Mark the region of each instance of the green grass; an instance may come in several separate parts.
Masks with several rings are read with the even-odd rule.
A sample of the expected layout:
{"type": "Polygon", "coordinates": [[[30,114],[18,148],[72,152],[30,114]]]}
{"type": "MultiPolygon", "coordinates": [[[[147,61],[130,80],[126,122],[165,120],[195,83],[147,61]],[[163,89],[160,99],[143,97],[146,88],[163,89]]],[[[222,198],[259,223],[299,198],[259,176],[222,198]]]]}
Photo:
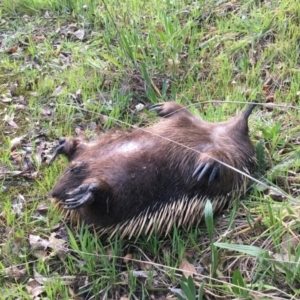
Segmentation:
{"type": "Polygon", "coordinates": [[[136,1],[65,0],[61,1],[37,0],[3,0],[0,5],[0,116],[1,120],[0,159],[0,291],[5,299],[32,299],[33,295],[50,299],[69,299],[80,293],[87,299],[161,299],[168,296],[172,299],[214,299],[222,298],[297,299],[300,295],[299,237],[300,221],[300,151],[299,147],[300,125],[299,111],[300,91],[300,63],[299,59],[300,3],[291,0],[273,1],[136,1]],[[175,228],[169,236],[143,236],[135,241],[120,241],[117,236],[110,240],[99,239],[96,233],[83,226],[68,226],[50,203],[48,194],[66,165],[66,161],[60,158],[50,167],[46,166],[58,137],[75,135],[82,128],[91,139],[100,132],[114,126],[127,128],[132,125],[143,126],[154,122],[152,115],[145,110],[138,112],[135,105],[175,100],[184,104],[194,113],[211,122],[224,121],[242,109],[245,103],[255,99],[262,104],[250,118],[250,133],[256,147],[259,166],[255,175],[261,184],[255,183],[243,201],[237,202],[219,218],[212,220],[208,209],[204,226],[187,230],[175,228]],[[187,255],[188,260],[198,271],[193,280],[184,278],[179,268],[187,255]],[[24,139],[11,151],[11,141],[24,135],[24,139]],[[286,197],[275,195],[274,188],[282,190],[286,197]],[[31,241],[33,236],[39,236],[41,240],[35,244],[31,241]]]}

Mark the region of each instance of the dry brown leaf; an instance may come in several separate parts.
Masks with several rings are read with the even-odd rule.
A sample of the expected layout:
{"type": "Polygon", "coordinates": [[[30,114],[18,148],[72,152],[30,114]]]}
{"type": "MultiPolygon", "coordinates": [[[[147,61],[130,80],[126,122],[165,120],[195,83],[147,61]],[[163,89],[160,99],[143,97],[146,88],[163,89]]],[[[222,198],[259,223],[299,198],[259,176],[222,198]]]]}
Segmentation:
{"type": "Polygon", "coordinates": [[[107,259],[110,260],[112,259],[113,253],[113,248],[112,247],[108,247],[107,250],[107,259]]]}
{"type": "Polygon", "coordinates": [[[189,263],[186,257],[183,257],[181,264],[180,263],[179,269],[181,269],[183,273],[186,277],[191,276],[193,276],[193,274],[197,274],[197,272],[193,264],[189,263]]]}
{"type": "Polygon", "coordinates": [[[32,255],[37,258],[42,259],[46,259],[48,255],[48,252],[45,250],[35,250],[31,252],[31,256],[32,255]]]}
{"type": "Polygon", "coordinates": [[[61,95],[62,92],[64,88],[64,85],[61,85],[59,86],[53,91],[52,96],[56,97],[57,96],[61,95]]]}
{"type": "Polygon", "coordinates": [[[263,85],[262,90],[267,92],[271,90],[272,86],[268,84],[264,84],[266,85],[263,85]]]}
{"type": "Polygon", "coordinates": [[[36,211],[40,213],[46,213],[44,212],[48,211],[49,207],[49,203],[45,201],[42,201],[41,203],[40,201],[36,208],[36,211]]]}
{"type": "Polygon", "coordinates": [[[73,33],[79,40],[83,40],[85,33],[86,32],[82,29],[80,29],[78,30],[73,33]]]}
{"type": "Polygon", "coordinates": [[[17,85],[13,83],[11,83],[10,86],[10,92],[11,96],[16,96],[17,85]]]}
{"type": "Polygon", "coordinates": [[[27,109],[28,108],[24,105],[20,104],[14,104],[13,107],[14,108],[17,110],[19,110],[23,111],[27,109]]]}
{"type": "Polygon", "coordinates": [[[42,36],[33,36],[31,37],[32,41],[41,41],[45,40],[45,36],[41,35],[42,36]]]}
{"type": "MultiPolygon", "coordinates": [[[[34,269],[34,277],[37,282],[41,284],[53,284],[58,280],[58,276],[52,277],[43,276],[34,269]]],[[[59,276],[60,284],[68,286],[73,284],[75,279],[76,279],[76,276],[59,276]]]]}
{"type": "Polygon", "coordinates": [[[18,137],[16,137],[10,141],[10,149],[11,151],[15,150],[15,149],[20,147],[21,145],[22,140],[24,139],[25,135],[18,137]]]}
{"type": "Polygon", "coordinates": [[[269,94],[266,98],[267,103],[269,103],[272,102],[270,103],[274,102],[275,99],[275,95],[273,94],[269,94]]]}
{"type": "MultiPolygon", "coordinates": [[[[150,273],[150,272],[145,271],[141,270],[133,270],[132,275],[135,277],[148,278],[150,273]]],[[[157,273],[155,272],[151,272],[151,276],[156,276],[157,273]]]]}
{"type": "Polygon", "coordinates": [[[82,90],[80,89],[78,89],[75,94],[75,99],[78,100],[82,100],[82,90]]]}
{"type": "Polygon", "coordinates": [[[285,233],[282,237],[282,241],[281,245],[283,250],[288,253],[290,252],[295,253],[295,251],[299,245],[300,242],[298,237],[296,236],[291,236],[291,234],[289,234],[285,233]]]}
{"type": "Polygon", "coordinates": [[[73,288],[69,287],[68,289],[72,300],[82,300],[86,299],[86,297],[78,296],[73,288]]]}
{"type": "MultiPolygon", "coordinates": [[[[290,268],[295,261],[295,257],[294,255],[290,255],[286,253],[282,254],[278,253],[274,253],[276,254],[273,254],[274,259],[278,262],[282,264],[287,268],[290,268]]],[[[281,271],[284,274],[286,274],[285,270],[279,266],[277,266],[277,269],[281,271]]]]}
{"type": "Polygon", "coordinates": [[[152,264],[151,264],[144,262],[139,262],[140,268],[145,270],[149,270],[153,268],[152,264]]]}
{"type": "Polygon", "coordinates": [[[133,258],[132,254],[128,253],[130,254],[127,254],[124,256],[123,261],[124,263],[128,263],[130,260],[131,262],[132,256],[133,258]]]}
{"type": "Polygon", "coordinates": [[[35,280],[34,279],[30,279],[27,284],[26,287],[27,290],[31,296],[36,297],[40,295],[40,294],[44,292],[44,290],[45,290],[43,286],[35,280]]]}
{"type": "Polygon", "coordinates": [[[5,274],[10,277],[13,277],[14,279],[18,279],[26,275],[27,271],[26,272],[26,268],[20,269],[16,268],[18,267],[12,266],[14,267],[9,267],[5,269],[5,274]]]}
{"type": "Polygon", "coordinates": [[[18,45],[14,46],[7,51],[7,53],[12,54],[14,53],[18,50],[18,46],[16,46],[18,45]]]}
{"type": "Polygon", "coordinates": [[[49,245],[49,241],[46,240],[41,238],[40,236],[34,235],[29,235],[29,243],[32,249],[37,250],[46,249],[49,245]]]}
{"type": "Polygon", "coordinates": [[[68,249],[64,246],[65,244],[65,240],[61,239],[59,239],[56,237],[56,233],[52,233],[50,237],[49,238],[49,247],[53,249],[56,255],[62,260],[65,258],[68,252],[68,249]]]}
{"type": "Polygon", "coordinates": [[[50,116],[52,113],[49,107],[47,106],[42,108],[40,113],[41,113],[42,116],[50,116]]]}
{"type": "Polygon", "coordinates": [[[3,171],[1,172],[0,173],[0,179],[2,179],[5,175],[5,177],[10,176],[15,176],[22,175],[23,173],[23,171],[9,171],[7,172],[3,171]]]}
{"type": "Polygon", "coordinates": [[[10,202],[12,202],[12,206],[11,208],[14,213],[19,216],[21,216],[23,214],[23,210],[26,204],[26,200],[24,196],[20,194],[19,194],[10,202]]]}
{"type": "Polygon", "coordinates": [[[14,121],[14,115],[6,115],[5,114],[4,119],[7,123],[9,125],[14,128],[19,128],[18,126],[14,121]]]}
{"type": "MultiPolygon", "coordinates": [[[[17,165],[21,165],[22,161],[23,163],[24,158],[22,154],[22,153],[14,151],[12,151],[10,155],[10,158],[13,163],[17,165]]],[[[5,173],[13,176],[15,174],[13,174],[10,172],[5,173]]],[[[16,174],[15,175],[19,175],[18,173],[16,174]]]]}
{"type": "Polygon", "coordinates": [[[8,103],[12,101],[11,95],[9,94],[10,95],[6,94],[2,94],[4,95],[1,95],[1,102],[6,103],[8,103]]]}

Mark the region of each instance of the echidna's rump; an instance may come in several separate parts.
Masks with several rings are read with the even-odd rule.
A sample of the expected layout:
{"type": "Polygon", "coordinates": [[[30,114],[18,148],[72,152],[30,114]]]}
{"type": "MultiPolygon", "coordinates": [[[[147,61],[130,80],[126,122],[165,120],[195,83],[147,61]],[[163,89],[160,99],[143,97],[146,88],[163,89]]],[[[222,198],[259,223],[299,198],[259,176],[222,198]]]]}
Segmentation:
{"type": "Polygon", "coordinates": [[[248,179],[235,170],[220,163],[221,162],[248,174],[252,172],[256,162],[253,146],[249,138],[247,120],[256,103],[251,103],[243,113],[225,122],[209,123],[193,115],[181,105],[173,102],[154,105],[151,109],[164,118],[156,124],[142,129],[122,131],[117,134],[107,134],[100,136],[97,140],[87,143],[77,138],[61,139],[52,161],[59,154],[65,154],[69,160],[69,165],[52,191],[52,195],[64,209],[76,211],[81,219],[88,223],[97,225],[102,233],[112,234],[118,231],[124,236],[137,236],[143,232],[149,234],[155,230],[166,233],[171,229],[174,223],[188,227],[192,224],[199,223],[203,217],[205,203],[208,198],[212,202],[214,213],[222,210],[225,205],[229,204],[243,193],[248,179]]]}

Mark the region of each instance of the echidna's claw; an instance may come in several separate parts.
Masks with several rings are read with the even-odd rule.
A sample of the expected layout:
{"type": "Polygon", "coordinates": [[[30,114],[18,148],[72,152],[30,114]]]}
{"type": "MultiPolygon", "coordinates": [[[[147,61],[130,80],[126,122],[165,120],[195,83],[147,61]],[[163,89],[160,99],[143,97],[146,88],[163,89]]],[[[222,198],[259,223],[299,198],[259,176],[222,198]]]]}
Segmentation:
{"type": "Polygon", "coordinates": [[[200,169],[202,169],[200,174],[199,175],[197,179],[197,181],[199,181],[210,171],[211,167],[209,163],[206,164],[205,163],[203,168],[200,169]]]}
{"type": "Polygon", "coordinates": [[[82,206],[93,202],[94,200],[94,193],[97,189],[98,187],[98,183],[94,182],[95,183],[83,184],[81,185],[76,189],[66,194],[69,196],[74,196],[61,202],[62,205],[64,205],[64,208],[67,209],[71,210],[76,209],[82,206]]]}
{"type": "Polygon", "coordinates": [[[149,109],[149,111],[155,111],[159,116],[162,110],[163,103],[159,103],[152,105],[149,109]]]}
{"type": "Polygon", "coordinates": [[[49,167],[52,164],[58,155],[63,153],[63,151],[65,144],[66,139],[64,138],[59,138],[59,144],[55,150],[53,155],[50,161],[49,162],[49,167]]]}
{"type": "Polygon", "coordinates": [[[210,185],[216,176],[219,170],[219,167],[216,166],[214,167],[213,168],[208,181],[208,185],[210,185]]]}
{"type": "Polygon", "coordinates": [[[156,103],[158,104],[154,104],[150,106],[149,110],[151,111],[152,110],[156,110],[156,109],[161,107],[164,103],[156,103]]]}
{"type": "Polygon", "coordinates": [[[204,163],[200,163],[197,167],[192,175],[192,177],[196,177],[194,176],[199,173],[200,171],[200,174],[205,165],[204,163]]]}
{"type": "Polygon", "coordinates": [[[198,176],[196,181],[200,181],[204,177],[209,175],[208,181],[208,185],[210,185],[216,176],[218,172],[219,168],[216,166],[212,166],[211,163],[200,163],[197,167],[192,175],[192,177],[198,176]]]}

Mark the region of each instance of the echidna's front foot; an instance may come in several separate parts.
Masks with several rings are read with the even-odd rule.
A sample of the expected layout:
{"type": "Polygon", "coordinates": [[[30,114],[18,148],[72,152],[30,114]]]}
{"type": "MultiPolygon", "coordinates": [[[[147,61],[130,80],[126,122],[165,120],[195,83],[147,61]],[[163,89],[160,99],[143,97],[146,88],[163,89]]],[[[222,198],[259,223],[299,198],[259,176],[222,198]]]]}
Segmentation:
{"type": "Polygon", "coordinates": [[[159,116],[161,111],[162,111],[163,103],[159,103],[152,105],[149,109],[149,111],[155,111],[159,116]]]}
{"type": "Polygon", "coordinates": [[[66,139],[64,138],[59,138],[59,145],[57,146],[51,159],[49,162],[49,166],[51,165],[59,154],[62,154],[65,146],[66,139]]]}
{"type": "Polygon", "coordinates": [[[197,181],[199,181],[205,178],[208,178],[208,185],[210,185],[219,173],[219,169],[220,169],[216,162],[200,162],[199,164],[192,175],[192,177],[197,177],[197,181]]]}
{"type": "Polygon", "coordinates": [[[73,210],[85,205],[93,202],[94,200],[94,193],[98,188],[98,183],[96,182],[91,182],[93,183],[88,183],[80,185],[80,186],[71,192],[70,192],[66,194],[71,198],[66,199],[66,200],[61,202],[65,209],[73,210]]]}
{"type": "Polygon", "coordinates": [[[189,113],[184,106],[175,102],[167,102],[163,103],[160,103],[152,105],[149,110],[151,111],[155,111],[159,117],[170,117],[176,114],[181,113],[189,114],[189,113]]]}

